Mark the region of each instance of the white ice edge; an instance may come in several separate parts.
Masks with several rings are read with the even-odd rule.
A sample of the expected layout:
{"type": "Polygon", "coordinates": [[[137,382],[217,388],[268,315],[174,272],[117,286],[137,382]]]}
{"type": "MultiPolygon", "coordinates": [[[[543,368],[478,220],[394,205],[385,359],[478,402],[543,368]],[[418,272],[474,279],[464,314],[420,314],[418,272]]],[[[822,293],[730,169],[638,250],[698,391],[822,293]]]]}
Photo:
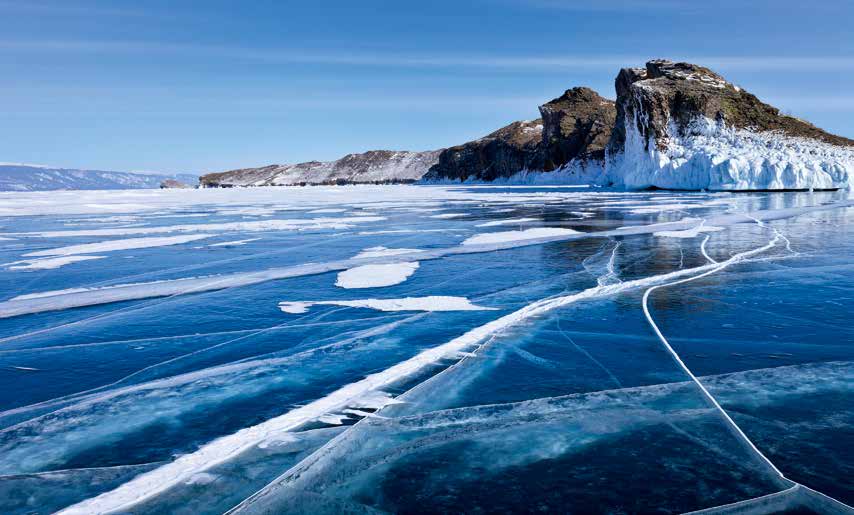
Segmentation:
{"type": "Polygon", "coordinates": [[[275,434],[288,431],[326,415],[340,412],[357,402],[359,398],[378,392],[404,378],[415,375],[438,361],[475,349],[486,339],[513,326],[557,308],[588,299],[609,296],[634,289],[664,284],[683,277],[719,270],[773,247],[774,241],[762,247],[737,254],[725,261],[610,285],[593,287],[572,295],[540,300],[474,329],[446,343],[424,351],[385,370],[343,387],[322,398],[262,423],[212,441],[192,453],[181,456],[166,465],[142,474],[112,490],[69,507],[58,513],[67,514],[113,513],[126,510],[161,493],[201,472],[223,463],[242,453],[275,434]]]}
{"type": "MultiPolygon", "coordinates": [[[[607,231],[570,234],[490,244],[469,245],[423,251],[397,256],[363,259],[352,259],[322,263],[315,263],[251,272],[242,272],[210,277],[178,279],[158,282],[109,287],[46,297],[8,300],[0,303],[0,318],[124,301],[195,293],[256,284],[268,281],[344,270],[367,264],[431,260],[458,254],[481,253],[576,239],[648,234],[668,230],[687,230],[696,224],[696,218],[669,223],[659,223],[648,226],[632,226],[607,231]]],[[[761,211],[743,214],[727,214],[709,217],[706,222],[711,225],[724,227],[742,223],[755,223],[756,219],[768,221],[783,219],[808,213],[850,207],[854,207],[854,200],[844,200],[822,205],[761,211]]]]}

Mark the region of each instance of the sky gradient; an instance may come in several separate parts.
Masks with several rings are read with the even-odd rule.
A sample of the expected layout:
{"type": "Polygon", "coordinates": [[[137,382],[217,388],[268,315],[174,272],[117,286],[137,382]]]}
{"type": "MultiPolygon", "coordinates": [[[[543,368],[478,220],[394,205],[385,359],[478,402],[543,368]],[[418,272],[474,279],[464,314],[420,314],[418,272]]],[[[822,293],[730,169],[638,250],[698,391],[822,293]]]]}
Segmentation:
{"type": "Polygon", "coordinates": [[[649,58],[667,57],[709,66],[762,99],[834,133],[854,138],[854,45],[850,25],[854,17],[854,1],[719,1],[625,0],[619,1],[525,0],[309,2],[200,0],[170,1],[0,0],[0,64],[5,76],[0,85],[0,161],[87,168],[198,173],[277,163],[335,159],[347,153],[376,149],[427,150],[472,140],[514,120],[537,118],[537,106],[573,86],[586,85],[613,99],[613,80],[620,66],[640,66],[649,58]]]}

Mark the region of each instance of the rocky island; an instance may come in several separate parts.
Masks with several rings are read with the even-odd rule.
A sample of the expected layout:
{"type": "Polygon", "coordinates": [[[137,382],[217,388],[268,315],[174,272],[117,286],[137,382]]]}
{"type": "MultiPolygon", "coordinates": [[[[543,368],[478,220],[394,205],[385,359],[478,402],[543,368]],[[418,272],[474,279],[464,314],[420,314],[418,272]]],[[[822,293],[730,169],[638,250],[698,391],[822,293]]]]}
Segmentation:
{"type": "Polygon", "coordinates": [[[477,140],[441,150],[417,152],[379,150],[350,155],[332,162],[313,162],[242,169],[201,176],[199,186],[206,187],[427,182],[489,182],[499,180],[514,183],[588,184],[631,189],[659,188],[663,189],[728,191],[838,189],[847,187],[854,172],[854,140],[828,133],[810,123],[784,114],[706,67],[658,59],[647,62],[644,68],[622,68],[615,79],[616,101],[606,99],[587,87],[575,87],[540,107],[540,119],[514,122],[477,140]]]}

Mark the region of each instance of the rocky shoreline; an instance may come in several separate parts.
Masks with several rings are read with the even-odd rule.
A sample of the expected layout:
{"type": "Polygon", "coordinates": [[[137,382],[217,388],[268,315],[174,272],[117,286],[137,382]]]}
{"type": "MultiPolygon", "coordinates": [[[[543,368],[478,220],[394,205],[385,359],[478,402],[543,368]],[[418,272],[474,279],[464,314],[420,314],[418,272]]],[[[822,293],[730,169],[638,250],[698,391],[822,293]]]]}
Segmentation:
{"type": "Polygon", "coordinates": [[[201,176],[200,187],[287,186],[317,185],[484,182],[585,184],[632,189],[653,189],[743,191],[830,190],[846,188],[854,171],[854,140],[828,133],[803,120],[784,114],[706,67],[658,59],[647,62],[644,68],[623,68],[615,79],[616,101],[608,100],[586,86],[569,89],[561,96],[539,107],[540,119],[514,122],[477,140],[440,150],[423,152],[371,151],[330,162],[313,162],[242,169],[201,176]]]}

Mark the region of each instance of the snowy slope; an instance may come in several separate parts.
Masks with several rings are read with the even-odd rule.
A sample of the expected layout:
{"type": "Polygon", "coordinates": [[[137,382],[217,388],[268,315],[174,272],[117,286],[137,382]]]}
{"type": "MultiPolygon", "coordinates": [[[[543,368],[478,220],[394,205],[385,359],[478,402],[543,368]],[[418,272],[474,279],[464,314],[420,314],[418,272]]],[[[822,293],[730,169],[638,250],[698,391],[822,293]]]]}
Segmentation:
{"type": "Polygon", "coordinates": [[[195,184],[197,180],[195,176],[184,174],[175,175],[151,173],[138,173],[77,169],[54,168],[37,165],[15,164],[0,164],[0,191],[81,190],[158,188],[161,182],[169,178],[177,179],[190,184],[195,184]]]}
{"type": "Polygon", "coordinates": [[[334,161],[324,162],[314,161],[296,164],[274,165],[258,168],[250,168],[205,175],[200,178],[200,184],[204,187],[260,186],[282,186],[306,184],[336,184],[413,182],[421,178],[438,159],[439,151],[416,152],[402,151],[385,151],[381,150],[349,155],[334,161]]]}

